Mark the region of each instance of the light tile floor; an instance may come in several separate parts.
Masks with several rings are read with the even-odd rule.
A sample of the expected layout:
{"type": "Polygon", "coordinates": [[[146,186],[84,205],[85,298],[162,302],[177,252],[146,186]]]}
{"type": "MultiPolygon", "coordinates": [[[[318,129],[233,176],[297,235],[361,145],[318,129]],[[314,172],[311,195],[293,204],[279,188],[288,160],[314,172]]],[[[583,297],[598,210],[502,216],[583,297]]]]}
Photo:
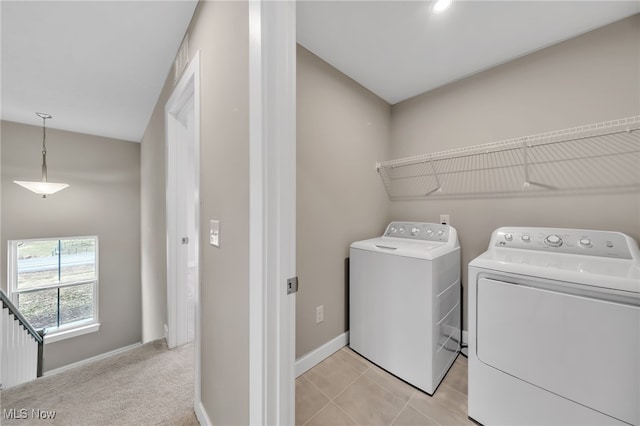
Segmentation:
{"type": "Polygon", "coordinates": [[[361,357],[347,347],[343,348],[301,376],[296,381],[296,425],[315,426],[339,426],[343,425],[382,426],[390,426],[475,425],[467,418],[467,359],[460,355],[432,397],[422,392],[402,381],[361,357]]]}

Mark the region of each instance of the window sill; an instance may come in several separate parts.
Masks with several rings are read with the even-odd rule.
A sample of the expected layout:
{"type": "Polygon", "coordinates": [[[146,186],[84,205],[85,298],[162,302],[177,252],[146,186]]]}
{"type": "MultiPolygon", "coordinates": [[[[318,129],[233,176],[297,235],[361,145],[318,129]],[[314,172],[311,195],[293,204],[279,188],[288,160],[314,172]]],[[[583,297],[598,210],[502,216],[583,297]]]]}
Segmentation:
{"type": "Polygon", "coordinates": [[[101,323],[92,323],[89,324],[69,329],[58,330],[48,333],[44,337],[44,343],[47,344],[71,338],[86,334],[92,333],[98,331],[101,323]]]}

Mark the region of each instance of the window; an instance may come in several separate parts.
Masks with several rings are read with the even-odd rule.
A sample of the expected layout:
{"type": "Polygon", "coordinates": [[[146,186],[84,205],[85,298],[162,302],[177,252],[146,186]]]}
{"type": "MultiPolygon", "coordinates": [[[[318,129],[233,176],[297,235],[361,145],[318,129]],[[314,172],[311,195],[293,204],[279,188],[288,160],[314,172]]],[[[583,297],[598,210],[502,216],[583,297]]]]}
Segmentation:
{"type": "Polygon", "coordinates": [[[98,238],[94,236],[68,238],[16,240],[9,241],[8,260],[9,284],[9,294],[13,302],[35,329],[47,328],[45,340],[49,342],[98,330],[98,238]]]}

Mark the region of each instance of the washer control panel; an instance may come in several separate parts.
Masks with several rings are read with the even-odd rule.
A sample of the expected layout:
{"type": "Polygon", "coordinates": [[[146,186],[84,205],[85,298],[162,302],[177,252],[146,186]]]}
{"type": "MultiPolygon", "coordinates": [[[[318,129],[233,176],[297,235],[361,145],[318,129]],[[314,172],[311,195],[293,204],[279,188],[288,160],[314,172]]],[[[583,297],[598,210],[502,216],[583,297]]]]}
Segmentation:
{"type": "Polygon", "coordinates": [[[497,229],[493,234],[490,246],[509,248],[523,249],[595,256],[611,258],[632,259],[628,238],[623,234],[618,232],[570,229],[548,228],[510,228],[506,227],[497,229]]]}
{"type": "Polygon", "coordinates": [[[392,222],[387,227],[384,236],[430,241],[445,242],[449,240],[451,226],[431,223],[411,222],[392,222]]]}

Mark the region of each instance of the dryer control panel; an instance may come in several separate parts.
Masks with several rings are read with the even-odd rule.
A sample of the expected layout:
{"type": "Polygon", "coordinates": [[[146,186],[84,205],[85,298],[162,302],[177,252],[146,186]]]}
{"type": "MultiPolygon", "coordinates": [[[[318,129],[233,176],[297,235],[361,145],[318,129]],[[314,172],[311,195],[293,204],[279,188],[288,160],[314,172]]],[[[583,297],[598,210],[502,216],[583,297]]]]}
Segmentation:
{"type": "Polygon", "coordinates": [[[392,222],[387,227],[384,236],[428,241],[447,242],[449,239],[451,233],[449,225],[444,225],[433,223],[409,222],[392,222]]]}
{"type": "Polygon", "coordinates": [[[532,250],[571,254],[575,254],[624,259],[632,259],[633,246],[637,247],[635,241],[628,236],[618,232],[574,229],[554,228],[520,227],[504,227],[496,230],[492,235],[490,247],[499,247],[532,250]]]}

